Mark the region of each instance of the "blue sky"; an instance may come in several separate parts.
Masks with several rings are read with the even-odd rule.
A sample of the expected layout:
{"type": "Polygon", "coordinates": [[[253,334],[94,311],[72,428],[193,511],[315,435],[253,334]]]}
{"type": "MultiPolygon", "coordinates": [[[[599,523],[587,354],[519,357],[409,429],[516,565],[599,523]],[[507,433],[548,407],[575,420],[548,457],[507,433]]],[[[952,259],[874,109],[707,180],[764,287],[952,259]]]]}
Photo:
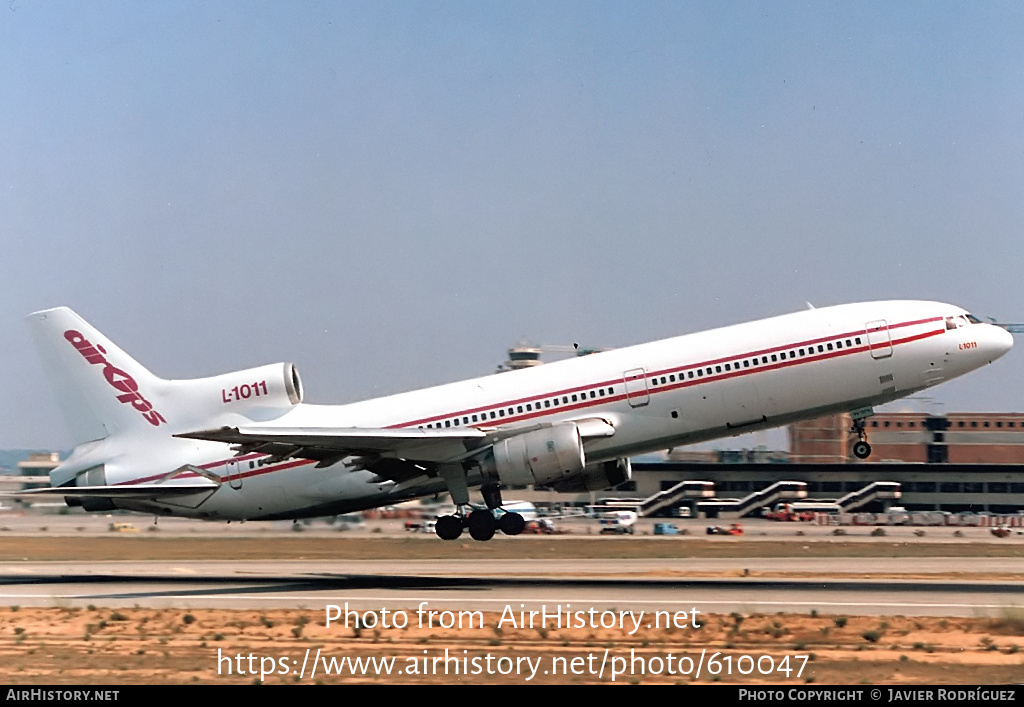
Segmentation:
{"type": "MultiPolygon", "coordinates": [[[[1022,321],[1024,198],[1024,5],[1016,3],[301,2],[14,2],[0,8],[0,256],[5,264],[0,313],[0,447],[62,447],[68,439],[22,322],[27,312],[70,305],[162,377],[197,377],[286,359],[300,365],[309,401],[344,402],[488,373],[517,340],[619,346],[818,305],[886,298],[938,299],[1005,321],[1022,321]]],[[[1022,410],[1022,353],[1017,349],[994,366],[930,392],[936,410],[1022,410]]]]}

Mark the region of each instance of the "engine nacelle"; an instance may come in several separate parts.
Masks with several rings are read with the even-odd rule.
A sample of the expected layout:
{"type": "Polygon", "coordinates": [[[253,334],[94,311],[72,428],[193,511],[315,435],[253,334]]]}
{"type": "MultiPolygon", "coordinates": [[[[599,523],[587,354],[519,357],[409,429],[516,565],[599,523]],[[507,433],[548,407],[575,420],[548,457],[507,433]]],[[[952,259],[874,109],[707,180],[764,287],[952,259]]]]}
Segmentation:
{"type": "Polygon", "coordinates": [[[582,473],[570,478],[551,484],[552,489],[560,493],[571,493],[603,490],[614,487],[631,479],[631,464],[628,458],[619,459],[587,465],[582,473]]]}
{"type": "Polygon", "coordinates": [[[183,415],[200,415],[204,424],[208,424],[211,413],[236,413],[256,421],[274,419],[302,401],[303,391],[297,368],[292,363],[277,363],[202,379],[180,382],[181,389],[180,398],[189,401],[185,406],[191,409],[183,415]]]}
{"type": "Polygon", "coordinates": [[[493,447],[493,455],[485,465],[485,471],[498,477],[501,483],[508,485],[548,485],[567,480],[581,473],[585,467],[585,453],[577,425],[568,422],[517,435],[497,442],[493,447]]]}
{"type": "Polygon", "coordinates": [[[294,406],[302,401],[302,388],[297,369],[292,363],[276,363],[219,376],[222,384],[222,402],[228,404],[247,401],[258,403],[282,406],[294,406]]]}

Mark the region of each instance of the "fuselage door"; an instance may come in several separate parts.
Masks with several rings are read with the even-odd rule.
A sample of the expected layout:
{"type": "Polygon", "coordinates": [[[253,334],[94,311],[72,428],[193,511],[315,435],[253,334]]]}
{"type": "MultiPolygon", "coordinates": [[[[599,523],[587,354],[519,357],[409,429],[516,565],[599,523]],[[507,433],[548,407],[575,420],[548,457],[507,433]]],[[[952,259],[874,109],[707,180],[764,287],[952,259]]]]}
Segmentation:
{"type": "Polygon", "coordinates": [[[647,386],[647,380],[645,370],[641,368],[629,370],[623,373],[623,377],[628,403],[634,408],[647,405],[649,401],[649,392],[647,386]]]}
{"type": "Polygon", "coordinates": [[[872,357],[876,359],[889,358],[892,354],[892,346],[889,328],[886,320],[879,320],[866,323],[866,334],[869,347],[872,357]]]}
{"type": "Polygon", "coordinates": [[[225,464],[224,477],[228,482],[230,487],[235,490],[242,488],[242,468],[244,463],[240,463],[237,459],[233,459],[225,464]]]}

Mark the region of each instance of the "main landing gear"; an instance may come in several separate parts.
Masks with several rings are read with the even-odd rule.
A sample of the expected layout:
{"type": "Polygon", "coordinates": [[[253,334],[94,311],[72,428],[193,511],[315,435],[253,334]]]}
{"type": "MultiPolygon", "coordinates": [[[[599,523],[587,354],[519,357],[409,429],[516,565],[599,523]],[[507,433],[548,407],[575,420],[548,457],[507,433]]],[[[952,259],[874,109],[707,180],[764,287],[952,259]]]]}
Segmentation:
{"type": "Polygon", "coordinates": [[[463,529],[468,529],[470,536],[476,541],[486,541],[491,539],[499,529],[506,535],[517,535],[523,532],[526,524],[522,515],[514,512],[506,512],[501,509],[502,502],[499,487],[495,486],[486,486],[481,489],[487,509],[474,509],[467,514],[468,503],[458,504],[457,514],[439,517],[436,522],[435,532],[442,540],[454,540],[461,536],[463,529]],[[499,511],[501,515],[495,516],[495,511],[499,511]]]}
{"type": "Polygon", "coordinates": [[[854,417],[852,431],[858,436],[858,440],[853,444],[852,449],[854,456],[860,459],[865,459],[871,454],[871,447],[867,440],[865,428],[865,422],[866,416],[862,417],[854,417]]]}
{"type": "Polygon", "coordinates": [[[464,509],[460,509],[459,514],[442,516],[437,519],[435,527],[436,534],[443,540],[454,540],[461,536],[464,529],[468,529],[470,536],[476,541],[486,541],[491,539],[498,530],[507,535],[517,535],[522,533],[526,525],[525,520],[521,514],[514,512],[504,512],[496,518],[492,510],[476,509],[466,514],[464,509]]]}

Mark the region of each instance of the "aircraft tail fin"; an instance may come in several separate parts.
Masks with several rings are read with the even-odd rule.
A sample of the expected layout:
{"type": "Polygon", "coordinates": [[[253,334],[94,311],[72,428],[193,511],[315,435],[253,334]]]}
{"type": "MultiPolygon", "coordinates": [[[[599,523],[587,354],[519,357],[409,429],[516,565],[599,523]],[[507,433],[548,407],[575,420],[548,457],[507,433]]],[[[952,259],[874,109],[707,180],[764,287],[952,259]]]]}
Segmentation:
{"type": "Polygon", "coordinates": [[[30,314],[28,321],[46,373],[50,379],[76,445],[104,438],[122,431],[156,429],[167,423],[160,411],[160,394],[164,383],[69,308],[60,307],[30,314]]]}

